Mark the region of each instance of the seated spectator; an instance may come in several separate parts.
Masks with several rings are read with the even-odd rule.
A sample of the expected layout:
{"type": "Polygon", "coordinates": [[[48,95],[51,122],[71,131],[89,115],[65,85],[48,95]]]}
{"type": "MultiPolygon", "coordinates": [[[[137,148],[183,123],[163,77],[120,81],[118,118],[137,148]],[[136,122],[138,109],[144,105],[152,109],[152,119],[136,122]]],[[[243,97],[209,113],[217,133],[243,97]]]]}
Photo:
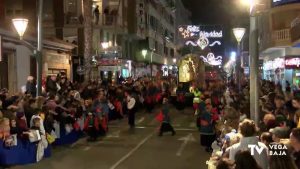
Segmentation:
{"type": "Polygon", "coordinates": [[[235,169],[262,169],[258,164],[257,162],[250,153],[249,151],[245,150],[242,150],[238,151],[235,155],[235,169]]]}
{"type": "Polygon", "coordinates": [[[248,149],[249,149],[248,145],[257,145],[261,148],[263,148],[263,150],[261,154],[257,154],[259,153],[256,151],[254,153],[254,158],[263,169],[267,169],[268,167],[268,161],[267,152],[268,148],[263,143],[259,142],[259,141],[255,134],[256,134],[256,126],[254,122],[251,120],[247,119],[240,123],[240,124],[239,128],[240,132],[243,137],[242,139],[241,137],[240,143],[235,144],[227,149],[226,152],[230,153],[229,154],[229,159],[233,161],[236,154],[239,150],[248,149]]]}
{"type": "Polygon", "coordinates": [[[294,150],[292,154],[297,167],[300,168],[300,128],[296,128],[294,129],[293,129],[290,135],[290,143],[294,150]]]}

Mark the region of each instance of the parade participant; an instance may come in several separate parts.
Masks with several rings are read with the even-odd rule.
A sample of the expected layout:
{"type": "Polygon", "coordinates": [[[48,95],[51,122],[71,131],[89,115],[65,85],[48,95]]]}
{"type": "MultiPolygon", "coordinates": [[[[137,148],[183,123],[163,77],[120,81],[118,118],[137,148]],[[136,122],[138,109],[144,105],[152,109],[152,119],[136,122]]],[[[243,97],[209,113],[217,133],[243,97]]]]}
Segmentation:
{"type": "Polygon", "coordinates": [[[214,124],[212,113],[213,108],[211,104],[211,99],[206,99],[205,102],[205,110],[200,116],[200,141],[202,146],[205,146],[205,150],[208,152],[212,152],[213,148],[212,150],[211,145],[215,139],[215,135],[214,124]]]}
{"type": "Polygon", "coordinates": [[[135,126],[135,116],[136,110],[135,105],[136,107],[136,101],[134,97],[132,97],[130,92],[128,91],[126,91],[125,94],[126,99],[127,103],[128,117],[128,123],[130,127],[130,128],[134,128],[135,126]]]}
{"type": "Polygon", "coordinates": [[[196,116],[199,112],[199,105],[202,100],[201,99],[202,94],[197,87],[196,88],[195,87],[193,91],[192,91],[194,96],[193,101],[193,106],[195,113],[196,116]]]}
{"type": "Polygon", "coordinates": [[[185,92],[183,86],[183,84],[181,83],[179,83],[177,89],[176,88],[177,103],[178,103],[177,105],[177,109],[182,110],[184,109],[185,103],[184,105],[185,101],[185,92]]]}
{"type": "Polygon", "coordinates": [[[176,133],[170,123],[169,109],[170,109],[168,105],[168,100],[165,96],[163,99],[163,106],[161,111],[162,111],[163,118],[159,131],[159,136],[162,136],[164,132],[172,132],[172,136],[176,134],[176,133]]]}
{"type": "Polygon", "coordinates": [[[98,118],[93,115],[93,113],[89,112],[87,117],[84,123],[84,129],[87,133],[89,137],[87,140],[90,141],[96,141],[98,134],[97,134],[99,130],[99,123],[98,118]]]}

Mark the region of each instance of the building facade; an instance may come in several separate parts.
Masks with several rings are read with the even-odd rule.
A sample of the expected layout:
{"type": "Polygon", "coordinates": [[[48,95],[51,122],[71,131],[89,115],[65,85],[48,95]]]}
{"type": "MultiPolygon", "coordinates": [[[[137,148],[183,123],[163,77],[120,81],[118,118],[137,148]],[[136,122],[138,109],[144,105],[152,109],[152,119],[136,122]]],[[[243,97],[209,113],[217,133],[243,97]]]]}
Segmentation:
{"type": "MultiPolygon", "coordinates": [[[[25,85],[28,76],[32,76],[36,77],[37,72],[36,69],[36,61],[33,52],[36,45],[36,24],[36,10],[34,5],[36,1],[28,0],[29,1],[11,0],[0,0],[0,38],[0,70],[0,88],[7,88],[11,94],[21,91],[21,87],[25,85]],[[19,37],[12,23],[12,18],[24,17],[29,19],[28,27],[25,33],[24,40],[30,44],[32,44],[31,46],[23,41],[20,41],[19,37]]],[[[68,76],[68,78],[72,79],[71,71],[72,72],[71,56],[72,50],[75,46],[75,45],[60,40],[55,38],[44,39],[43,44],[43,71],[42,73],[44,78],[49,75],[57,74],[64,71],[68,76]]]]}
{"type": "Polygon", "coordinates": [[[300,49],[297,45],[297,33],[294,33],[300,31],[295,31],[297,23],[296,19],[300,14],[300,1],[287,1],[289,0],[273,1],[265,0],[264,3],[266,7],[261,13],[258,20],[259,29],[260,55],[260,59],[262,59],[264,63],[263,68],[264,66],[263,78],[269,80],[279,83],[283,85],[283,88],[286,84],[285,81],[287,81],[291,84],[295,84],[299,82],[299,67],[294,61],[300,57],[300,49]]]}

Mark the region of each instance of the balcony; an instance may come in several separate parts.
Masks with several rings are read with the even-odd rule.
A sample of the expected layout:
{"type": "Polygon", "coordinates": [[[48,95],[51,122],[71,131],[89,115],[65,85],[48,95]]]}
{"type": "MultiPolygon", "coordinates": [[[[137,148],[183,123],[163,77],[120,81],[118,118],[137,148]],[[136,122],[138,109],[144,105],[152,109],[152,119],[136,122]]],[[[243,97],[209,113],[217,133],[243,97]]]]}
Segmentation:
{"type": "Polygon", "coordinates": [[[273,36],[272,34],[273,38],[272,38],[273,40],[273,45],[276,46],[287,46],[291,45],[291,36],[290,29],[281,29],[283,30],[279,30],[273,31],[273,36]]]}
{"type": "Polygon", "coordinates": [[[292,42],[297,42],[297,40],[299,44],[300,38],[300,30],[299,32],[300,28],[300,16],[299,16],[293,20],[291,24],[291,38],[292,42]]]}

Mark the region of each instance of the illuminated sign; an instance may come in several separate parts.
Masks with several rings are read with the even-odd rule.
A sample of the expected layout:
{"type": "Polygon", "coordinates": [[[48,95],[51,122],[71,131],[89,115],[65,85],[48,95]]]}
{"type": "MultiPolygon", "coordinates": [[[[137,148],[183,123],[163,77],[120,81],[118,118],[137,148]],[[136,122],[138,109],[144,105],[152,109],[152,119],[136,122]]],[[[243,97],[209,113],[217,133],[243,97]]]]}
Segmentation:
{"type": "Polygon", "coordinates": [[[169,72],[168,67],[167,65],[164,65],[162,66],[163,76],[168,76],[169,72]]]}
{"type": "Polygon", "coordinates": [[[274,7],[283,5],[293,3],[300,3],[300,0],[272,0],[272,6],[274,7]]]}
{"type": "Polygon", "coordinates": [[[284,58],[277,58],[274,60],[266,61],[263,66],[263,69],[266,70],[274,70],[278,68],[284,68],[285,66],[285,62],[284,58]]]}
{"type": "Polygon", "coordinates": [[[285,67],[288,68],[299,68],[300,66],[300,58],[287,58],[285,61],[285,67]]]}
{"type": "Polygon", "coordinates": [[[212,53],[208,53],[207,57],[201,56],[200,57],[204,62],[209,64],[213,66],[218,66],[222,64],[222,56],[220,56],[214,57],[216,56],[212,53]]]}
{"type": "Polygon", "coordinates": [[[178,31],[180,37],[184,40],[184,44],[187,46],[200,47],[203,51],[207,48],[209,48],[210,53],[207,54],[207,56],[200,56],[200,57],[204,62],[214,66],[218,66],[222,64],[222,60],[224,52],[223,42],[223,38],[224,34],[222,27],[218,25],[181,25],[183,26],[179,26],[178,31]]]}

